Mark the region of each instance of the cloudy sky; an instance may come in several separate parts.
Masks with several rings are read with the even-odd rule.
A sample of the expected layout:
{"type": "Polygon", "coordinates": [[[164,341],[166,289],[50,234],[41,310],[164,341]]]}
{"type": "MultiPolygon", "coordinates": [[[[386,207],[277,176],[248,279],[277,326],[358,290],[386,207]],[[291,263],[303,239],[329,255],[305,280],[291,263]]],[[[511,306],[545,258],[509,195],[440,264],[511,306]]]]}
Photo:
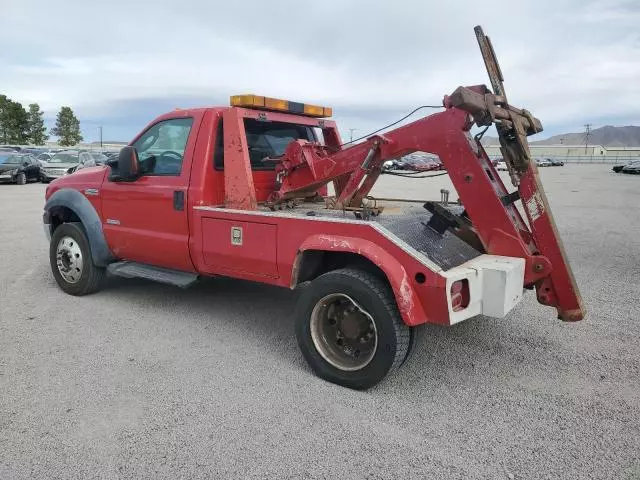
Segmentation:
{"type": "Polygon", "coordinates": [[[128,140],[157,114],[179,107],[228,104],[229,94],[252,93],[332,106],[345,136],[351,127],[360,135],[398,118],[418,105],[437,103],[459,85],[488,83],[472,27],[480,23],[491,38],[500,60],[510,101],[531,111],[544,121],[545,131],[540,137],[581,130],[583,124],[640,125],[640,0],[468,1],[395,0],[251,1],[176,0],[88,2],[78,1],[2,0],[3,17],[0,38],[0,92],[25,104],[38,101],[50,123],[61,105],[70,105],[80,119],[86,142],[98,139],[97,126],[103,124],[105,140],[128,140]]]}

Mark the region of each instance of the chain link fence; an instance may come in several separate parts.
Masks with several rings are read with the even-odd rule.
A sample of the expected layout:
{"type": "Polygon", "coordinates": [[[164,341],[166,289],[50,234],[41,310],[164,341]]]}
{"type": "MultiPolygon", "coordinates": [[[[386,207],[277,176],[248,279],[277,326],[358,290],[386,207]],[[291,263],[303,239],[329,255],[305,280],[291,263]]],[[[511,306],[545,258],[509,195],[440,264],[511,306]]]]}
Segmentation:
{"type": "MultiPolygon", "coordinates": [[[[539,156],[534,158],[563,161],[566,164],[603,164],[610,165],[625,164],[633,160],[640,160],[640,156],[606,156],[602,155],[584,156],[561,156],[547,155],[545,156],[539,156]]],[[[489,157],[493,160],[500,160],[503,158],[499,155],[492,155],[489,157]]]]}

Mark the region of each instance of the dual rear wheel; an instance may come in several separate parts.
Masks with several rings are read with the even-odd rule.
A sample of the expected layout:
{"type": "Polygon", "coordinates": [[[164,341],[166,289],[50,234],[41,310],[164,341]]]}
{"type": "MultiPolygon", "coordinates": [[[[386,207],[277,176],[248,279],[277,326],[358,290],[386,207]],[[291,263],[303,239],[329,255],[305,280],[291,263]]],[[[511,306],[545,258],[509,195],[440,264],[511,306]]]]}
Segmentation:
{"type": "Polygon", "coordinates": [[[300,297],[296,310],[296,336],[303,355],[315,373],[325,380],[354,389],[367,389],[378,383],[390,372],[400,367],[407,358],[414,345],[417,331],[405,325],[400,316],[393,293],[388,284],[373,273],[355,268],[346,268],[325,273],[313,280],[300,297]]]}

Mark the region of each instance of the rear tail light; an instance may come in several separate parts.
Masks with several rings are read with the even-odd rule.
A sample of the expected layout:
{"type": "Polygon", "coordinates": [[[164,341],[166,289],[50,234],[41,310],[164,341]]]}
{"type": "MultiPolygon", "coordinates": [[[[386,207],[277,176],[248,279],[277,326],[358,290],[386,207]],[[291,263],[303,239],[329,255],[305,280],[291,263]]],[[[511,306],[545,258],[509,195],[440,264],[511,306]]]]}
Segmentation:
{"type": "Polygon", "coordinates": [[[467,279],[462,279],[464,280],[459,280],[452,283],[450,292],[451,294],[451,298],[452,310],[455,312],[460,311],[468,307],[470,299],[469,283],[467,279]]]}

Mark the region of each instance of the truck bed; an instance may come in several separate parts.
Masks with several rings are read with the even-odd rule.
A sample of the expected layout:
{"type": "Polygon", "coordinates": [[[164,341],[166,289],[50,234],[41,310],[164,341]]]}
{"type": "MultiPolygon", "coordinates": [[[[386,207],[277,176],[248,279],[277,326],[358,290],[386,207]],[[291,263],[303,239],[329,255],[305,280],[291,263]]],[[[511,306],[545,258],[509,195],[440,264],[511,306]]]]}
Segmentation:
{"type": "MultiPolygon", "coordinates": [[[[381,215],[365,220],[357,219],[353,212],[326,209],[323,203],[304,203],[292,208],[274,212],[264,209],[274,215],[290,217],[308,217],[332,219],[337,218],[356,223],[365,223],[374,222],[385,230],[385,234],[397,243],[402,242],[424,255],[430,260],[444,270],[449,270],[481,255],[479,251],[449,232],[441,235],[426,226],[432,215],[419,204],[415,204],[395,202],[384,202],[384,210],[381,215]]],[[[455,209],[460,207],[452,206],[450,208],[455,209]]]]}

